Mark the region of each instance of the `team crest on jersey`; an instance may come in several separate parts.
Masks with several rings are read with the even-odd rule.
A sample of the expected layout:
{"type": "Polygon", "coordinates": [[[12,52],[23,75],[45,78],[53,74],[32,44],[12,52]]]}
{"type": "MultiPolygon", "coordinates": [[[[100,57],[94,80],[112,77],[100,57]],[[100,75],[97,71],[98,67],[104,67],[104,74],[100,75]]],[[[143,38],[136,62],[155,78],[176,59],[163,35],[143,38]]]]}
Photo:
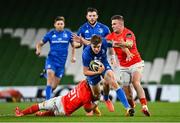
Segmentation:
{"type": "Polygon", "coordinates": [[[89,33],[89,30],[86,30],[85,33],[89,33]]]}
{"type": "Polygon", "coordinates": [[[101,33],[103,33],[103,29],[101,28],[99,28],[98,32],[101,33]]]}
{"type": "Polygon", "coordinates": [[[63,37],[66,38],[68,37],[67,33],[63,33],[63,37]]]}
{"type": "Polygon", "coordinates": [[[57,36],[55,34],[51,37],[53,38],[56,38],[57,36]]]}

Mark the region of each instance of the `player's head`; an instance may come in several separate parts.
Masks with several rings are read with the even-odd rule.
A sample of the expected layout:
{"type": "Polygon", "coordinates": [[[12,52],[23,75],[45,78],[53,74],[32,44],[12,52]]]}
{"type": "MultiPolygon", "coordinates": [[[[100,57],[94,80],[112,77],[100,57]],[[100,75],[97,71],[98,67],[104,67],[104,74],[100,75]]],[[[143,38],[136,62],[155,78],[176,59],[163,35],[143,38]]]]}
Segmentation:
{"type": "Polygon", "coordinates": [[[57,16],[54,21],[54,26],[57,31],[60,31],[64,29],[65,23],[65,18],[62,16],[57,16]]]}
{"type": "Polygon", "coordinates": [[[102,40],[101,36],[95,35],[93,37],[92,35],[91,42],[91,47],[94,53],[97,54],[100,52],[102,44],[102,40]]]}
{"type": "Polygon", "coordinates": [[[88,22],[92,25],[94,25],[96,22],[98,18],[98,13],[97,9],[93,8],[89,8],[91,7],[87,8],[86,19],[87,17],[88,22]]]}
{"type": "Polygon", "coordinates": [[[112,28],[115,33],[121,33],[123,31],[124,27],[124,20],[123,16],[119,15],[115,15],[111,17],[112,28]]]}

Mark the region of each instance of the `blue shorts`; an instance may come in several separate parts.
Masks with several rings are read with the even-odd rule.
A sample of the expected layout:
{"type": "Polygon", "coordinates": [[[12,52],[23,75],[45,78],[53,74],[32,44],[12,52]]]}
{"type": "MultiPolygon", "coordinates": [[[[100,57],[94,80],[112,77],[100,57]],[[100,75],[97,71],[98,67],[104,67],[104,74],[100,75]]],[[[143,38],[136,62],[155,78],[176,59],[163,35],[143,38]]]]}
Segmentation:
{"type": "MultiPolygon", "coordinates": [[[[46,59],[45,68],[47,72],[47,69],[50,69],[54,71],[56,77],[61,78],[62,78],[63,74],[64,76],[65,67],[65,63],[58,63],[52,60],[51,58],[48,58],[46,59]]],[[[47,75],[44,76],[47,78],[47,75]]]]}
{"type": "Polygon", "coordinates": [[[90,76],[87,76],[87,80],[90,85],[95,85],[97,84],[101,81],[101,77],[105,78],[104,77],[104,76],[107,70],[112,70],[111,66],[108,64],[103,65],[105,66],[105,69],[102,73],[102,74],[90,76]]]}

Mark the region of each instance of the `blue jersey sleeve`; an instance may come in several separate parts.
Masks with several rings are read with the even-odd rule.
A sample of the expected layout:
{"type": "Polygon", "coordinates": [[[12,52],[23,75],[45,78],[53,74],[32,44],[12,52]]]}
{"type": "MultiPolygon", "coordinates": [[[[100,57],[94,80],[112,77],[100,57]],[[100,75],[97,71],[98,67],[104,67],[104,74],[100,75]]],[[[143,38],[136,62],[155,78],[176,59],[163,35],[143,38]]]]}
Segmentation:
{"type": "Polygon", "coordinates": [[[110,35],[110,31],[109,27],[105,26],[104,27],[104,32],[105,36],[104,37],[108,35],[109,33],[110,35]]]}
{"type": "Polygon", "coordinates": [[[50,41],[49,34],[50,33],[46,33],[42,40],[44,44],[45,43],[49,41],[50,41]]]}
{"type": "Polygon", "coordinates": [[[112,48],[112,42],[108,41],[104,38],[103,39],[103,45],[108,48],[112,48]]]}
{"type": "Polygon", "coordinates": [[[88,57],[86,52],[83,52],[82,57],[83,66],[88,67],[89,67],[90,61],[91,61],[89,57],[88,57]]]}
{"type": "Polygon", "coordinates": [[[83,29],[84,28],[80,27],[77,33],[78,36],[80,36],[84,37],[83,30],[83,29]]]}
{"type": "Polygon", "coordinates": [[[70,42],[71,44],[73,42],[72,37],[72,32],[69,32],[70,42]]]}

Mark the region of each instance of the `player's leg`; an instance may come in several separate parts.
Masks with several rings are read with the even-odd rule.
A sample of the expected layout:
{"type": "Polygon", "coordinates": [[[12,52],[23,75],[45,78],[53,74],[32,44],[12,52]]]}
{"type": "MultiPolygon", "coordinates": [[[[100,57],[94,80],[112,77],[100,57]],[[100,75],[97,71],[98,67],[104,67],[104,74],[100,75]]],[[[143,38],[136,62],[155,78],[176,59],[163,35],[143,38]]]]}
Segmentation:
{"type": "Polygon", "coordinates": [[[110,87],[108,83],[103,82],[103,93],[104,99],[106,106],[110,112],[114,112],[114,106],[110,99],[109,100],[109,95],[110,87]]]}
{"type": "Polygon", "coordinates": [[[47,69],[47,79],[46,92],[46,100],[50,99],[52,94],[52,90],[53,86],[52,88],[54,81],[55,83],[55,74],[53,70],[51,69],[47,69]]]}
{"type": "Polygon", "coordinates": [[[123,89],[126,95],[127,99],[129,103],[132,108],[135,108],[136,105],[133,98],[133,93],[132,89],[131,84],[127,84],[129,85],[123,85],[123,89]]]}
{"type": "Polygon", "coordinates": [[[94,100],[96,101],[100,100],[100,95],[101,93],[100,88],[100,84],[98,83],[95,85],[90,85],[91,90],[93,95],[94,100]]]}
{"type": "Polygon", "coordinates": [[[114,74],[112,70],[107,70],[104,77],[105,82],[110,84],[113,89],[117,91],[116,92],[118,98],[122,103],[125,108],[126,108],[128,114],[129,112],[130,114],[128,115],[133,116],[134,115],[134,111],[130,106],[125,95],[124,91],[118,84],[115,79],[115,78],[114,74]]]}
{"type": "MultiPolygon", "coordinates": [[[[99,76],[90,76],[92,77],[87,77],[87,82],[89,83],[92,93],[94,99],[92,100],[94,100],[93,103],[95,103],[97,105],[99,101],[101,92],[100,90],[100,86],[99,82],[101,81],[101,77],[99,76]]],[[[86,114],[87,116],[91,116],[94,114],[92,113],[96,113],[96,115],[101,115],[101,113],[99,109],[97,108],[99,110],[95,111],[92,111],[86,114]]]]}
{"type": "Polygon", "coordinates": [[[32,114],[38,111],[39,111],[39,107],[38,104],[35,104],[23,110],[22,109],[21,111],[19,107],[16,107],[15,112],[15,116],[20,117],[25,115],[32,114]]]}
{"type": "MultiPolygon", "coordinates": [[[[100,88],[100,84],[98,83],[95,85],[90,85],[90,86],[94,100],[93,104],[94,103],[97,105],[100,99],[100,95],[101,93],[100,88]]],[[[94,109],[86,114],[87,116],[91,116],[95,113],[97,116],[101,116],[101,113],[99,109],[97,108],[94,109]]]]}
{"type": "Polygon", "coordinates": [[[35,104],[23,110],[20,110],[19,107],[16,107],[16,108],[15,112],[16,116],[21,116],[31,114],[33,114],[40,110],[48,110],[49,113],[50,111],[53,112],[58,109],[54,109],[56,108],[56,103],[59,97],[55,97],[55,98],[50,99],[38,104],[35,104]]]}
{"type": "MultiPolygon", "coordinates": [[[[142,106],[142,111],[145,115],[146,116],[150,116],[150,113],[147,106],[147,101],[145,95],[144,89],[142,87],[140,82],[141,80],[142,75],[139,71],[135,71],[134,73],[133,71],[132,78],[132,83],[137,93],[137,95],[139,99],[142,106]]],[[[143,68],[138,68],[141,69],[143,68]]]]}

